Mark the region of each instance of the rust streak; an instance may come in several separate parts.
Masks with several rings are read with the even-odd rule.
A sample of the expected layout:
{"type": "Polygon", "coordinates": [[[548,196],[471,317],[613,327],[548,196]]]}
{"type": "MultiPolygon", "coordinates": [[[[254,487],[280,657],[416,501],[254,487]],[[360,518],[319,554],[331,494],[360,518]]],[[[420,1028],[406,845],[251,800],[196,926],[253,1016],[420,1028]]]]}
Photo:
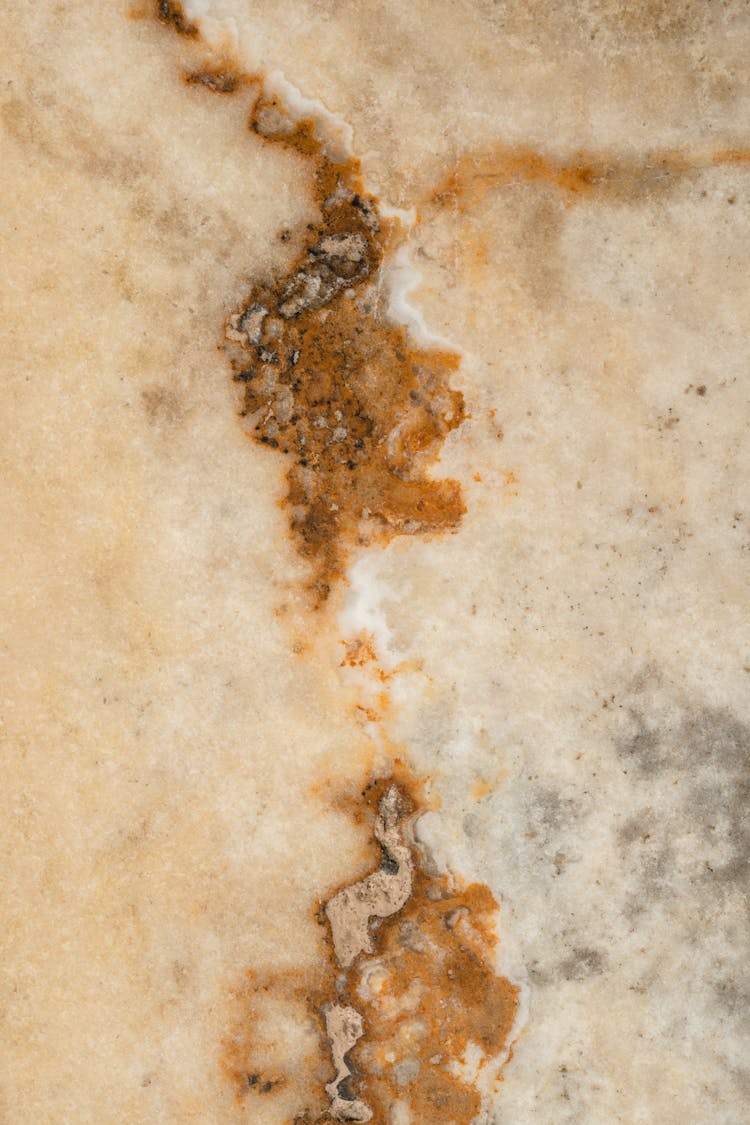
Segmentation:
{"type": "Polygon", "coordinates": [[[677,179],[711,166],[750,164],[750,149],[726,148],[710,152],[689,154],[673,150],[658,151],[632,159],[580,150],[570,158],[561,158],[541,153],[527,146],[513,146],[500,143],[483,152],[467,153],[458,158],[454,167],[429,194],[426,202],[443,206],[449,204],[464,209],[480,200],[488,191],[513,182],[542,183],[555,187],[565,193],[571,202],[583,199],[600,197],[623,202],[648,192],[659,192],[671,189],[677,179]]]}
{"type": "MultiPolygon", "coordinates": [[[[452,352],[415,346],[404,327],[390,319],[383,291],[383,268],[403,234],[398,221],[383,217],[377,199],[365,189],[358,160],[331,155],[313,120],[294,120],[280,100],[263,95],[263,76],[250,76],[215,56],[191,59],[183,74],[189,86],[227,95],[250,83],[261,91],[250,110],[249,129],[266,143],[291,149],[309,162],[311,189],[321,218],[307,230],[297,261],[283,277],[259,279],[226,322],[227,350],[249,437],[287,459],[285,506],[295,546],[311,567],[311,589],[319,606],[344,573],[349,553],[360,544],[386,542],[395,535],[440,533],[457,527],[465,510],[459,483],[430,476],[445,437],[464,420],[464,397],[450,385],[460,358],[452,352]]],[[[482,1105],[475,1077],[462,1070],[470,1048],[479,1052],[485,1073],[494,1075],[505,1060],[518,1005],[518,989],[495,972],[497,903],[488,888],[436,873],[414,837],[413,825],[429,804],[423,786],[391,750],[392,768],[334,803],[365,830],[372,862],[365,880],[335,888],[314,906],[320,945],[307,965],[246,971],[228,997],[232,1012],[219,1060],[243,1113],[264,1101],[281,1118],[307,1125],[353,1118],[386,1124],[392,1107],[402,1101],[415,1121],[446,1125],[469,1125],[482,1105]],[[345,915],[359,892],[370,896],[366,917],[349,933],[345,915]],[[279,1040],[279,1027],[296,1036],[294,1045],[279,1040]]],[[[157,19],[193,42],[199,35],[178,4],[158,2],[157,19]]],[[[364,635],[349,645],[344,662],[355,667],[377,662],[372,640],[364,635]]],[[[377,703],[385,712],[390,700],[385,690],[377,703]]],[[[167,408],[153,397],[153,410],[167,408]]]]}

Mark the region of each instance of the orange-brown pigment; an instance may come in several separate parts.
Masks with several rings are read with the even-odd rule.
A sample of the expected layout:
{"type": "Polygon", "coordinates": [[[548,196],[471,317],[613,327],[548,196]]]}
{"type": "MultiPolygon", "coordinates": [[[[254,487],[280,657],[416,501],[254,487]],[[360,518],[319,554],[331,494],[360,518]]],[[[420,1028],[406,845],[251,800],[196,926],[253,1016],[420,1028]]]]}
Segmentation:
{"type": "MultiPolygon", "coordinates": [[[[404,328],[388,318],[376,280],[398,238],[399,224],[381,217],[377,200],[365,189],[358,160],[332,158],[311,120],[292,122],[282,105],[263,96],[263,76],[248,76],[222,58],[207,61],[198,26],[187,20],[179,3],[158,0],[156,17],[204,55],[184,71],[187,85],[223,96],[251,87],[261,92],[248,117],[250,129],[266,143],[291,148],[310,162],[311,186],[321,219],[308,232],[297,260],[286,276],[257,281],[227,324],[236,338],[228,351],[250,437],[286,458],[288,491],[285,502],[296,547],[309,563],[315,603],[322,604],[343,574],[351,547],[405,533],[444,531],[456,527],[465,511],[459,484],[429,476],[445,437],[465,417],[463,398],[450,384],[459,360],[450,352],[414,347],[404,328]]],[[[235,1021],[222,1046],[222,1066],[250,1120],[256,1099],[284,1099],[294,1121],[308,1125],[331,1121],[324,1085],[333,1076],[323,1014],[327,1003],[349,1003],[363,1015],[365,1033],[350,1053],[351,1095],[372,1106],[375,1125],[386,1125],[393,1104],[404,1101],[418,1125],[469,1125],[481,1108],[475,1084],[454,1074],[450,1063],[462,1060],[470,1043],[480,1047],[487,1068],[505,1056],[518,1004],[517,988],[494,973],[497,905],[488,888],[435,874],[416,848],[413,893],[403,908],[374,929],[375,956],[360,957],[349,971],[338,970],[321,901],[315,909],[320,926],[320,953],[313,970],[249,970],[233,993],[235,1021]],[[283,1043],[273,1042],[274,1015],[282,1009],[307,1022],[315,1046],[302,1066],[285,1066],[283,1043]]],[[[573,201],[594,196],[623,203],[643,193],[669,190],[678,179],[706,165],[750,163],[750,153],[732,148],[694,156],[665,151],[634,160],[580,152],[570,161],[499,143],[485,152],[466,154],[426,197],[424,205],[462,209],[475,205],[489,189],[515,181],[551,184],[573,201]]],[[[371,832],[385,788],[394,781],[417,813],[427,806],[420,785],[396,762],[392,777],[378,779],[345,805],[350,815],[371,832]]],[[[362,664],[373,658],[367,649],[347,651],[347,663],[362,664]]],[[[371,871],[380,859],[373,841],[371,871]]]]}
{"type": "MultiPolygon", "coordinates": [[[[331,157],[313,119],[293,120],[278,99],[264,97],[262,76],[248,76],[224,59],[189,66],[184,73],[186,84],[226,96],[250,85],[257,93],[248,121],[249,129],[266,143],[290,149],[310,161],[310,188],[321,219],[308,228],[301,251],[287,275],[257,282],[229,319],[226,350],[241,397],[240,411],[251,439],[285,457],[288,464],[285,506],[295,547],[310,565],[310,588],[315,606],[325,603],[334,584],[343,577],[351,547],[386,542],[395,535],[439,532],[457,528],[466,509],[459,482],[430,476],[445,437],[465,419],[463,394],[450,385],[460,361],[456,352],[416,346],[404,326],[388,317],[381,268],[404,232],[399,220],[382,218],[377,200],[364,186],[359,159],[331,157]]],[[[199,39],[199,27],[188,21],[179,2],[156,0],[157,19],[190,41],[199,39]]]]}
{"type": "Polygon", "coordinates": [[[510,146],[501,142],[490,146],[486,150],[462,155],[440,183],[429,191],[426,202],[442,207],[451,206],[459,211],[474,208],[487,192],[512,182],[550,184],[565,194],[570,204],[585,198],[601,198],[621,203],[640,198],[645,194],[660,194],[672,190],[678,180],[709,166],[750,164],[750,150],[736,148],[690,153],[669,150],[652,152],[642,157],[626,158],[620,155],[577,151],[572,159],[562,159],[522,146],[510,146]]]}
{"type": "Polygon", "coordinates": [[[321,222],[309,231],[299,258],[286,276],[255,285],[231,323],[241,329],[249,320],[252,339],[231,351],[234,378],[243,390],[242,414],[248,419],[248,433],[257,441],[281,453],[288,460],[286,505],[297,550],[310,562],[315,600],[325,601],[333,583],[343,575],[350,545],[384,541],[396,534],[428,533],[457,527],[465,508],[459,483],[427,475],[447,434],[464,420],[463,396],[449,385],[459,361],[455,353],[414,346],[403,326],[388,319],[377,279],[385,257],[397,239],[401,224],[381,218],[376,199],[364,189],[358,160],[335,161],[327,156],[310,119],[292,124],[277,101],[259,97],[251,116],[251,128],[267,142],[286,146],[310,158],[321,222]],[[267,310],[260,328],[252,320],[267,310]]]}
{"type": "MultiPolygon", "coordinates": [[[[298,1108],[292,1120],[311,1125],[331,1121],[323,1085],[333,1076],[322,1014],[325,1004],[335,1001],[354,1006],[364,1018],[365,1036],[350,1052],[351,1096],[363,1099],[373,1110],[375,1125],[386,1125],[390,1108],[400,1100],[409,1108],[412,1121],[421,1125],[470,1125],[481,1109],[481,1097],[473,1082],[452,1073],[452,1063],[464,1060],[469,1043],[477,1044],[487,1065],[503,1060],[517,1009],[518,989],[495,972],[497,904],[487,886],[463,883],[434,872],[416,847],[413,894],[402,910],[373,929],[374,955],[360,958],[346,973],[337,968],[322,910],[317,914],[321,929],[321,956],[314,971],[249,972],[235,994],[236,1027],[225,1043],[223,1064],[240,1100],[250,1105],[257,1098],[288,1097],[291,1088],[298,1108]],[[284,1069],[283,1052],[271,1054],[257,1043],[264,1038],[264,1013],[269,996],[305,1016],[317,1029],[318,1047],[302,1068],[284,1069]]],[[[413,816],[426,807],[422,788],[401,763],[389,777],[373,780],[362,792],[335,803],[371,831],[383,793],[394,782],[411,805],[413,816]]],[[[376,868],[380,857],[373,842],[370,866],[376,868]]]]}
{"type": "MultiPolygon", "coordinates": [[[[250,87],[261,91],[250,112],[249,128],[267,143],[289,147],[310,160],[312,186],[321,218],[309,231],[295,265],[284,277],[257,282],[228,321],[228,353],[250,437],[288,459],[286,506],[295,543],[310,565],[315,604],[322,604],[344,571],[350,547],[401,535],[454,529],[465,512],[459,483],[429,476],[445,436],[465,418],[463,396],[449,385],[459,360],[452,352],[415,347],[404,328],[388,318],[377,281],[380,268],[399,238],[401,225],[380,215],[377,200],[364,187],[358,160],[331,158],[312,120],[292,122],[278,101],[264,97],[262,78],[246,75],[225,59],[192,58],[183,75],[188,86],[225,96],[250,87]]],[[[313,908],[320,927],[320,950],[313,969],[248,970],[230,996],[236,1016],[222,1046],[221,1065],[243,1110],[252,1116],[252,1105],[276,1099],[299,1125],[332,1121],[325,1085],[333,1076],[324,1013],[330,1003],[352,1004],[363,1016],[365,1033],[347,1057],[352,1074],[350,1093],[372,1107],[374,1125],[385,1125],[396,1102],[404,1102],[420,1125],[469,1125],[482,1107],[476,1084],[453,1072],[472,1043],[482,1051],[483,1067],[493,1075],[505,1057],[518,1003],[517,988],[495,973],[497,904],[488,888],[437,874],[415,845],[412,895],[402,909],[373,929],[374,956],[361,956],[347,972],[338,968],[323,907],[338,887],[313,908]],[[280,1012],[306,1022],[315,1045],[302,1065],[289,1066],[273,1030],[280,1012]]],[[[382,857],[372,835],[381,796],[394,783],[410,805],[412,820],[428,807],[423,787],[394,754],[392,772],[334,803],[367,832],[368,870],[376,869],[382,857]]],[[[197,47],[200,30],[187,20],[180,5],[163,0],[156,5],[157,19],[197,47]]],[[[347,651],[346,663],[361,664],[375,658],[366,645],[361,651],[347,651]]]]}

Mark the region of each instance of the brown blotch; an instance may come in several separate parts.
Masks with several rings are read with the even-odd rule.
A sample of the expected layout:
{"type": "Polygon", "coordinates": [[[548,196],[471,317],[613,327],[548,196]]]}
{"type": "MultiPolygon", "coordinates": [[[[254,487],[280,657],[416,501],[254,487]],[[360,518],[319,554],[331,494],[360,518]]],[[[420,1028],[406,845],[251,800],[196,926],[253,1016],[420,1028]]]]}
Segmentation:
{"type": "Polygon", "coordinates": [[[601,197],[615,201],[624,202],[671,190],[679,178],[711,166],[750,164],[750,150],[734,148],[693,154],[674,151],[655,152],[634,159],[590,153],[583,150],[566,159],[543,154],[525,146],[511,146],[499,143],[485,152],[465,154],[458,159],[453,169],[429,194],[429,201],[442,206],[448,204],[463,210],[480,200],[488,190],[516,181],[549,184],[565,192],[571,202],[584,198],[601,197]]]}
{"type": "MultiPolygon", "coordinates": [[[[227,95],[248,84],[260,90],[249,115],[248,128],[265,143],[288,148],[309,163],[310,189],[321,219],[308,227],[301,251],[287,274],[257,282],[225,324],[226,351],[241,398],[240,411],[251,439],[287,458],[285,507],[294,546],[310,566],[309,589],[316,607],[325,602],[334,584],[343,578],[352,547],[385,544],[397,535],[432,534],[457,528],[466,509],[459,481],[430,477],[445,437],[465,419],[464,396],[449,384],[460,363],[456,352],[415,346],[405,327],[389,318],[382,268],[404,234],[400,222],[381,216],[377,199],[365,189],[359,160],[336,153],[336,137],[321,137],[314,119],[296,120],[278,98],[263,95],[263,75],[251,76],[201,45],[202,63],[197,60],[183,72],[188,85],[227,95]]],[[[200,35],[197,27],[187,22],[179,4],[166,2],[155,5],[158,20],[190,38],[200,35]]]]}
{"type": "Polygon", "coordinates": [[[196,38],[199,33],[198,27],[187,20],[184,14],[182,4],[174,0],[156,0],[156,15],[158,20],[165,25],[169,25],[180,35],[189,38],[196,38]]]}
{"type": "MultiPolygon", "coordinates": [[[[328,1004],[352,1005],[364,1018],[364,1035],[347,1057],[353,1076],[347,1080],[346,1096],[363,1101],[372,1109],[375,1125],[389,1121],[389,1110],[398,1100],[407,1103],[413,1121],[441,1125],[470,1125],[481,1108],[481,1095],[471,1079],[452,1073],[452,1064],[464,1062],[470,1042],[482,1051],[481,1069],[489,1067],[493,1076],[506,1057],[518,1003],[518,989],[495,971],[497,904],[489,888],[434,873],[427,859],[415,845],[412,895],[401,910],[372,927],[374,954],[360,956],[351,968],[343,971],[335,960],[322,903],[318,911],[323,948],[314,969],[247,974],[233,998],[238,1002],[236,1027],[224,1044],[222,1066],[241,1102],[256,1095],[262,1081],[276,1081],[268,1096],[294,1094],[293,1121],[310,1125],[333,1121],[323,1087],[334,1077],[324,1015],[328,1004]],[[301,1067],[283,1067],[284,1044],[274,1043],[270,1018],[267,1035],[263,1016],[269,1003],[293,1008],[317,1030],[317,1045],[301,1067]]],[[[333,803],[371,832],[383,797],[394,784],[414,817],[429,807],[422,784],[398,761],[388,776],[374,779],[361,790],[340,794],[333,803]]],[[[370,841],[370,862],[375,868],[381,858],[379,847],[370,841]]]]}
{"type": "Polygon", "coordinates": [[[233,94],[241,87],[250,81],[247,76],[229,69],[205,67],[185,72],[184,77],[186,84],[190,86],[201,86],[214,93],[221,94],[233,94]]]}
{"type": "Polygon", "coordinates": [[[141,393],[141,398],[144,410],[149,421],[155,424],[167,423],[172,424],[182,421],[186,412],[186,408],[183,396],[171,388],[160,385],[154,385],[144,389],[141,393]]]}
{"type": "Polygon", "coordinates": [[[388,319],[380,269],[400,236],[400,224],[381,218],[376,198],[365,190],[358,160],[334,160],[317,137],[313,120],[291,121],[277,99],[260,98],[253,111],[249,127],[268,142],[285,145],[311,161],[321,220],[309,230],[297,261],[285,276],[256,285],[226,326],[234,380],[242,388],[242,412],[252,439],[283,454],[288,460],[286,504],[295,545],[312,566],[311,588],[319,605],[343,573],[351,546],[386,542],[395,535],[438,532],[457,527],[465,510],[460,485],[455,480],[434,480],[428,475],[446,435],[462,423],[465,414],[463,396],[449,384],[460,362],[456,353],[414,346],[403,326],[388,319]]]}

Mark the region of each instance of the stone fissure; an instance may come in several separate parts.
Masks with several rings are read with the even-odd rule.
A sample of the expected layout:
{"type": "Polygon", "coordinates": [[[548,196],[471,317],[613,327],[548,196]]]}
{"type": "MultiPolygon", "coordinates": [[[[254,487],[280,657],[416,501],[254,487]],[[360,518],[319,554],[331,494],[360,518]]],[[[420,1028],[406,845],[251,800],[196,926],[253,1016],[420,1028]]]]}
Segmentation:
{"type": "MultiPolygon", "coordinates": [[[[379,869],[364,879],[338,892],[324,907],[330,925],[335,956],[341,969],[350,970],[361,953],[374,954],[374,948],[370,928],[371,919],[386,919],[397,913],[406,903],[412,892],[413,863],[410,849],[403,839],[402,821],[408,806],[398,788],[392,785],[381,799],[373,833],[383,852],[383,860],[379,869]]],[[[335,1004],[326,1012],[326,1026],[337,1078],[325,1088],[331,1097],[331,1114],[338,1121],[369,1121],[373,1115],[371,1109],[359,1100],[350,1101],[341,1097],[341,1082],[353,1075],[343,1058],[364,1034],[361,1014],[352,1007],[335,1004]]]]}
{"type": "MultiPolygon", "coordinates": [[[[395,305],[385,266],[403,256],[404,226],[366,189],[358,161],[318,134],[326,113],[297,117],[261,76],[246,74],[229,59],[204,50],[198,24],[187,20],[179,3],[156,5],[158,20],[181,35],[191,56],[183,74],[188,88],[222,98],[248,96],[250,132],[266,144],[283,146],[309,162],[311,190],[320,218],[308,226],[297,258],[283,276],[258,278],[226,320],[224,347],[240,397],[240,412],[248,437],[285,458],[287,491],[284,501],[293,545],[308,563],[314,606],[323,606],[336,582],[344,580],[352,550],[401,535],[433,534],[456,529],[465,511],[460,483],[430,475],[444,440],[465,419],[463,396],[450,385],[460,362],[457,353],[414,340],[395,305]]],[[[392,776],[372,780],[358,798],[355,818],[370,817],[379,854],[369,875],[333,893],[317,916],[328,928],[330,948],[313,967],[247,971],[232,995],[239,1007],[236,1024],[225,1040],[222,1066],[241,1100],[296,1100],[295,1122],[385,1122],[398,1102],[413,1121],[469,1125],[481,1107],[475,1067],[470,1078],[462,1073],[470,1053],[489,1068],[502,1066],[518,1005],[516,988],[494,972],[496,902],[487,888],[427,872],[412,834],[421,788],[392,749],[392,776]],[[302,1068],[285,1065],[284,1050],[264,1028],[292,1012],[318,1020],[319,1050],[302,1068]]]]}

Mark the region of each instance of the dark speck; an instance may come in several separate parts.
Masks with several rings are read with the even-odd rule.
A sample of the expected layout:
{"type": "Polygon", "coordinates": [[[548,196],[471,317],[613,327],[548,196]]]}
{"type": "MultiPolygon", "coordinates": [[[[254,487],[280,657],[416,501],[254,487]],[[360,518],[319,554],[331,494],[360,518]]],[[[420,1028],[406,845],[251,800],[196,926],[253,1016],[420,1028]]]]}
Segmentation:
{"type": "Polygon", "coordinates": [[[391,857],[383,855],[380,864],[380,870],[389,874],[396,874],[399,870],[399,863],[391,857]]]}
{"type": "Polygon", "coordinates": [[[342,1100],[351,1102],[356,1099],[356,1092],[353,1077],[350,1075],[342,1079],[337,1088],[338,1095],[342,1100]]]}

